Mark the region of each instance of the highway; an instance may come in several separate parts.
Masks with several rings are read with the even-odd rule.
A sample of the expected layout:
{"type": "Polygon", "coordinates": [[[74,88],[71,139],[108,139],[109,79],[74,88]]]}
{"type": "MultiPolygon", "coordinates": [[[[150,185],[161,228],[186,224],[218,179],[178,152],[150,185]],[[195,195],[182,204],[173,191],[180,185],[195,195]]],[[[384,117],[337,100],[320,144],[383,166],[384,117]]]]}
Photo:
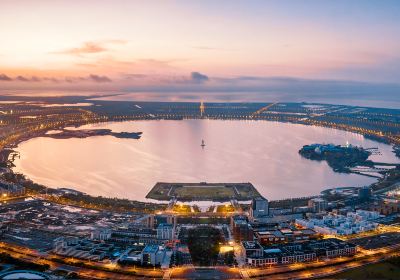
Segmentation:
{"type": "Polygon", "coordinates": [[[252,117],[255,117],[259,115],[265,111],[266,111],[275,105],[279,103],[273,103],[268,105],[264,107],[263,107],[260,109],[256,111],[252,114],[252,117]]]}

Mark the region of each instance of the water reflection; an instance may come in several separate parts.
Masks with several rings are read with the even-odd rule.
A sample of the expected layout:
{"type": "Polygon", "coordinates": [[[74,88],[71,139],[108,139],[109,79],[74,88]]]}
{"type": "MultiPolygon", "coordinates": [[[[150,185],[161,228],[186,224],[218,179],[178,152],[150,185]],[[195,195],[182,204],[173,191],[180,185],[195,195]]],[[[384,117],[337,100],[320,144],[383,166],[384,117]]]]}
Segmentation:
{"type": "Polygon", "coordinates": [[[379,147],[382,155],[372,156],[372,159],[389,162],[398,162],[391,150],[391,146],[371,141],[357,134],[326,128],[261,121],[187,120],[183,121],[144,121],[88,125],[83,128],[109,128],[116,132],[125,131],[143,131],[141,140],[119,139],[108,136],[102,136],[83,139],[62,139],[36,138],[23,143],[17,148],[22,157],[15,162],[16,170],[25,174],[36,182],[55,187],[72,187],[90,194],[143,200],[150,188],[158,181],[203,182],[252,182],[262,194],[271,199],[313,195],[328,187],[345,186],[359,186],[373,183],[375,179],[361,176],[335,173],[323,162],[310,161],[301,157],[297,152],[303,145],[313,143],[329,143],[344,144],[347,140],[352,144],[367,147],[379,147]],[[201,143],[203,138],[207,146],[202,150],[201,143]]]}

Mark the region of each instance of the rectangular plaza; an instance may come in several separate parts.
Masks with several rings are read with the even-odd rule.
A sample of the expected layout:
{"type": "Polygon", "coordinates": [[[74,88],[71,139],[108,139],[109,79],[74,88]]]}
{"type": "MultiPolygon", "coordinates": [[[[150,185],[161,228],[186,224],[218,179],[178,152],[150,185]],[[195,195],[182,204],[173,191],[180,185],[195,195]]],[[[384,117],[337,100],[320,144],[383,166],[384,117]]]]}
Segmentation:
{"type": "Polygon", "coordinates": [[[158,182],[147,195],[146,198],[164,201],[175,199],[179,201],[213,201],[224,202],[234,200],[243,201],[247,201],[260,196],[259,192],[256,189],[251,183],[208,183],[204,182],[196,183],[172,183],[158,182]]]}

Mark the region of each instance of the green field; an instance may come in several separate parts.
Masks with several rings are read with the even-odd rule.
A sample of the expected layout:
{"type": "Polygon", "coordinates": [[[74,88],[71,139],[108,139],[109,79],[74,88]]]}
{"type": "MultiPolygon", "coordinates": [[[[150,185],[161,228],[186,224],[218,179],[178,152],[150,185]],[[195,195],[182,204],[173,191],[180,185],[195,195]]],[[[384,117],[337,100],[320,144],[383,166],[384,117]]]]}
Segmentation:
{"type": "Polygon", "coordinates": [[[174,198],[180,201],[212,201],[227,202],[234,198],[240,201],[250,200],[256,197],[260,197],[260,195],[251,183],[231,183],[227,184],[223,183],[157,183],[148,194],[146,198],[158,200],[170,200],[174,198]]]}
{"type": "Polygon", "coordinates": [[[222,186],[212,186],[208,187],[198,186],[186,186],[182,187],[178,187],[174,189],[174,194],[178,197],[230,197],[234,197],[235,195],[233,188],[226,187],[222,186]]]}

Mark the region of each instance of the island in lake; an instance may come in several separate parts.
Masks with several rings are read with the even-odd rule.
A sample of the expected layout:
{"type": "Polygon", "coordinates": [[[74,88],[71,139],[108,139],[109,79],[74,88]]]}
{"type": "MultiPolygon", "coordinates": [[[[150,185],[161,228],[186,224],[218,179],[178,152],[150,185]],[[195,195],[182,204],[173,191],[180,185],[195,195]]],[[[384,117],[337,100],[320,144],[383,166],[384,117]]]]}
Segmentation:
{"type": "Polygon", "coordinates": [[[73,130],[63,129],[58,132],[45,134],[44,137],[48,137],[56,139],[82,138],[84,138],[96,136],[105,136],[109,135],[117,138],[140,139],[142,132],[114,132],[110,129],[87,129],[73,130]]]}
{"type": "Polygon", "coordinates": [[[395,153],[397,157],[400,157],[400,145],[395,145],[393,148],[393,152],[395,153]]]}
{"type": "Polygon", "coordinates": [[[321,161],[322,160],[326,160],[328,164],[332,167],[334,171],[339,172],[344,172],[349,173],[351,167],[360,166],[369,166],[371,167],[375,164],[371,161],[367,159],[372,153],[370,149],[364,149],[364,148],[351,145],[347,145],[343,146],[342,145],[326,144],[312,144],[310,145],[306,145],[301,148],[299,152],[302,156],[308,159],[321,161]]]}

